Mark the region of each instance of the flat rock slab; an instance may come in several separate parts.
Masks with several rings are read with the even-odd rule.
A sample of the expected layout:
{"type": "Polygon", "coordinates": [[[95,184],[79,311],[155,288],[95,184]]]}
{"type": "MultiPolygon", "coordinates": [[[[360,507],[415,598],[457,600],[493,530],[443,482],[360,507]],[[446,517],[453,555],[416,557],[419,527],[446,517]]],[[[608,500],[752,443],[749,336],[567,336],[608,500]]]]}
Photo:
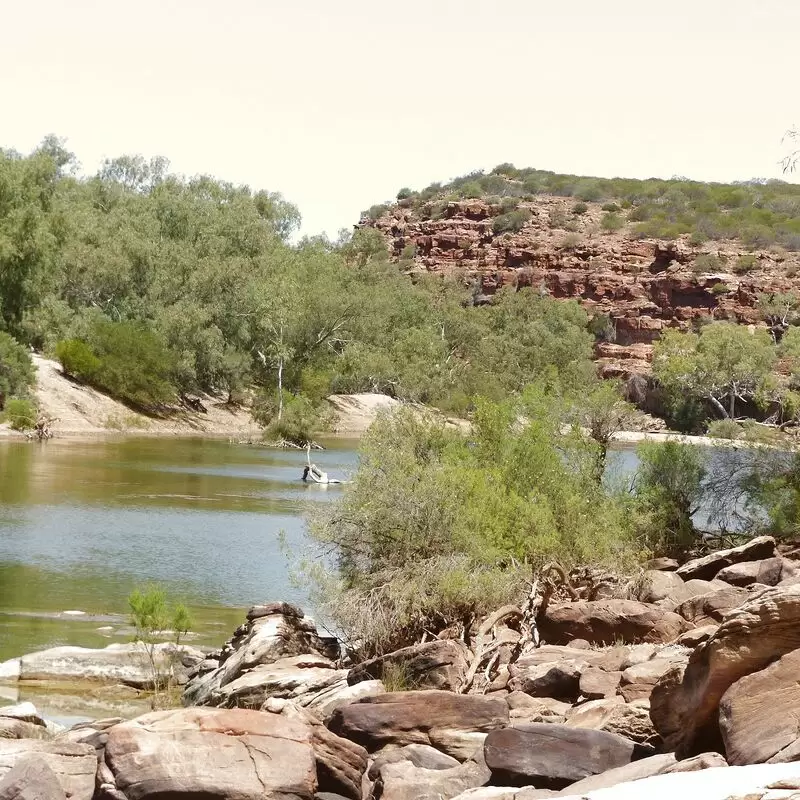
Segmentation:
{"type": "Polygon", "coordinates": [[[15,740],[0,740],[0,780],[23,760],[33,757],[44,763],[55,776],[66,796],[72,800],[91,800],[95,787],[95,776],[97,769],[97,755],[94,747],[87,744],[80,744],[64,741],[47,741],[27,739],[15,740]]]}
{"type": "Polygon", "coordinates": [[[607,645],[620,642],[629,643],[643,642],[668,643],[691,627],[681,616],[652,604],[646,604],[631,600],[613,600],[580,601],[549,606],[539,623],[540,635],[549,642],[557,644],[578,638],[585,639],[595,645],[607,645]]]}
{"type": "MultiPolygon", "coordinates": [[[[19,660],[19,680],[42,681],[66,681],[75,680],[120,683],[137,688],[151,688],[154,680],[153,671],[143,645],[139,643],[118,643],[99,649],[68,646],[57,647],[23,656],[19,660]]],[[[179,683],[186,681],[188,665],[199,663],[205,658],[202,652],[193,648],[166,643],[156,645],[155,664],[160,679],[172,674],[176,676],[179,683]]]]}
{"type": "Polygon", "coordinates": [[[331,731],[363,746],[371,753],[389,745],[427,744],[462,761],[470,757],[482,743],[487,733],[506,726],[509,721],[509,709],[504,699],[473,695],[462,695],[429,689],[429,691],[393,692],[369,698],[335,710],[328,724],[331,731]]]}
{"type": "Polygon", "coordinates": [[[317,786],[315,761],[309,730],[304,724],[273,714],[237,709],[190,708],[149,714],[113,727],[108,731],[105,759],[118,789],[130,800],[143,800],[147,798],[202,798],[206,800],[263,800],[266,796],[285,800],[312,800],[317,786]]]}
{"type": "Polygon", "coordinates": [[[381,800],[447,800],[469,789],[484,786],[491,779],[491,773],[486,765],[470,761],[447,770],[429,769],[418,767],[407,761],[388,764],[382,768],[379,780],[380,794],[381,800]]]}
{"type": "Polygon", "coordinates": [[[717,578],[734,586],[745,587],[756,583],[769,586],[775,586],[785,577],[789,577],[796,572],[790,562],[786,562],[791,565],[784,576],[784,559],[777,557],[773,557],[755,561],[745,562],[732,565],[723,569],[717,574],[717,578]]]}
{"type": "Polygon", "coordinates": [[[536,788],[561,789],[576,781],[629,763],[642,753],[632,741],[611,733],[556,724],[533,724],[490,732],[484,744],[484,754],[487,766],[492,770],[492,780],[495,785],[524,786],[531,785],[536,788]]]}
{"type": "Polygon", "coordinates": [[[752,595],[746,588],[736,587],[728,587],[692,597],[676,607],[675,611],[691,623],[697,626],[705,626],[709,624],[719,623],[730,611],[738,607],[752,595]]]}
{"type": "Polygon", "coordinates": [[[767,536],[755,537],[745,544],[738,547],[718,551],[701,558],[692,560],[678,568],[677,574],[687,581],[696,578],[707,580],[714,579],[721,570],[738,563],[759,560],[774,557],[776,544],[773,537],[767,536]]]}

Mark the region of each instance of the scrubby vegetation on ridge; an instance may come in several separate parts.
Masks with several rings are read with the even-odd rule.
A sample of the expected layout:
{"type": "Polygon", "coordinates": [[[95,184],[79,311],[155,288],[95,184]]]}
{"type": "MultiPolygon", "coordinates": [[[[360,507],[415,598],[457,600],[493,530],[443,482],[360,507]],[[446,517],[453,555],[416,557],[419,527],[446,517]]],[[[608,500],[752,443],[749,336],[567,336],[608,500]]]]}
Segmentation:
{"type": "MultiPolygon", "coordinates": [[[[533,201],[539,195],[574,197],[577,201],[573,212],[578,215],[586,212],[586,202],[601,203],[606,213],[601,224],[604,230],[615,231],[629,223],[631,234],[638,237],[671,239],[686,234],[697,244],[707,240],[739,239],[748,247],[756,249],[777,245],[792,251],[800,251],[800,186],[782,181],[757,179],[729,184],[699,182],[684,178],[656,179],[597,178],[557,173],[529,168],[519,169],[510,164],[500,164],[487,174],[478,170],[444,183],[434,183],[417,193],[405,187],[397,196],[398,204],[416,208],[423,217],[440,217],[448,201],[481,198],[498,207],[498,212],[506,217],[522,203],[533,201]]],[[[391,207],[390,203],[374,205],[363,215],[374,220],[391,207]]],[[[502,222],[497,232],[515,229],[502,222]]]]}

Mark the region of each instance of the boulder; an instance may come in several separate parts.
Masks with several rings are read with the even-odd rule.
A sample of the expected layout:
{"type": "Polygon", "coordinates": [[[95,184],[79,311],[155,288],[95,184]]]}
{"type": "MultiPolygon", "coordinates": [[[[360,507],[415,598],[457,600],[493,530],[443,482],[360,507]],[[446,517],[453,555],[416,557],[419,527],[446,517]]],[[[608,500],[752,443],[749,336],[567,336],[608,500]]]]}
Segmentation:
{"type": "Polygon", "coordinates": [[[679,563],[676,559],[667,557],[660,557],[649,560],[646,564],[646,566],[649,570],[674,571],[679,567],[679,563]]]}
{"type": "Polygon", "coordinates": [[[783,575],[784,559],[777,556],[756,561],[737,563],[723,569],[717,574],[717,578],[733,586],[744,587],[757,583],[769,586],[777,585],[785,577],[789,577],[783,575]]]}
{"type": "Polygon", "coordinates": [[[782,656],[800,648],[800,585],[766,589],[729,613],[715,633],[692,652],[685,670],[678,665],[665,674],[654,688],[651,697],[651,716],[668,749],[678,750],[681,756],[721,747],[718,723],[718,707],[724,693],[738,680],[765,667],[782,656]]]}
{"type": "Polygon", "coordinates": [[[770,558],[775,555],[775,539],[769,536],[761,536],[752,539],[745,544],[738,547],[717,551],[701,558],[692,560],[678,568],[677,572],[685,581],[695,578],[710,580],[716,577],[720,571],[734,564],[745,562],[770,558]]]}
{"type": "Polygon", "coordinates": [[[491,773],[485,764],[470,760],[449,769],[429,769],[416,766],[408,761],[387,764],[381,769],[376,788],[376,795],[383,800],[448,800],[468,789],[484,786],[491,779],[491,773]]]}
{"type": "Polygon", "coordinates": [[[403,688],[418,689],[438,689],[456,691],[463,684],[468,666],[469,652],[467,648],[460,640],[434,640],[418,645],[410,646],[362,663],[351,669],[347,677],[348,683],[352,685],[364,681],[384,678],[386,673],[400,677],[407,685],[403,688]]]}
{"type": "Polygon", "coordinates": [[[701,626],[721,622],[725,615],[739,606],[751,596],[746,588],[731,587],[724,589],[715,590],[708,593],[694,596],[680,604],[675,611],[687,620],[697,626],[701,626]]]}
{"type": "Polygon", "coordinates": [[[688,661],[690,651],[682,648],[669,648],[656,657],[633,665],[624,670],[621,677],[620,692],[628,703],[635,699],[649,698],[653,688],[664,675],[676,666],[685,665],[688,661]]]}
{"type": "Polygon", "coordinates": [[[685,590],[685,584],[682,578],[674,572],[661,571],[652,569],[644,572],[636,582],[631,592],[631,599],[646,603],[656,603],[663,600],[671,600],[676,604],[686,599],[685,590]]]}
{"type": "MultiPolygon", "coordinates": [[[[98,764],[95,749],[89,745],[69,742],[33,740],[29,739],[13,740],[0,740],[0,782],[21,762],[27,762],[32,756],[38,762],[45,764],[55,776],[63,792],[69,800],[92,800],[95,788],[95,776],[98,764]]],[[[12,776],[11,781],[19,780],[12,776]]]]}
{"type": "Polygon", "coordinates": [[[386,692],[384,685],[380,680],[367,680],[354,685],[337,682],[326,687],[315,693],[308,694],[298,698],[298,703],[311,711],[324,721],[328,719],[336,709],[357,701],[364,698],[377,696],[386,692]]]}
{"type": "Polygon", "coordinates": [[[550,605],[540,619],[540,634],[546,641],[557,644],[576,638],[584,638],[597,646],[622,641],[626,643],[643,642],[665,643],[671,641],[690,627],[684,619],[675,613],[664,610],[655,605],[641,603],[631,600],[613,600],[582,601],[550,605]]]}
{"type": "Polygon", "coordinates": [[[563,722],[567,714],[572,707],[570,703],[566,703],[550,698],[536,698],[519,691],[510,692],[505,698],[509,708],[509,716],[511,724],[516,724],[520,722],[538,722],[542,721],[551,722],[563,722]]]}
{"type": "Polygon", "coordinates": [[[796,761],[800,756],[800,686],[797,681],[800,674],[800,649],[785,655],[762,670],[743,677],[731,685],[722,697],[719,708],[719,723],[729,764],[742,765],[766,762],[796,761]]]}
{"type": "Polygon", "coordinates": [[[331,655],[329,646],[318,634],[313,620],[302,615],[300,609],[285,603],[272,603],[254,607],[248,613],[247,622],[239,628],[224,647],[216,669],[205,669],[194,674],[184,690],[183,701],[185,705],[225,705],[226,696],[225,687],[255,668],[298,656],[332,666],[327,656],[331,655]]]}
{"type": "Polygon", "coordinates": [[[579,688],[580,694],[584,697],[591,700],[612,697],[616,694],[622,675],[621,671],[613,671],[609,672],[595,667],[589,667],[580,675],[579,688]]]}
{"type": "Polygon", "coordinates": [[[652,743],[658,738],[649,715],[649,707],[645,704],[626,702],[619,696],[585,703],[571,710],[567,716],[566,725],[570,727],[586,728],[605,731],[623,736],[639,744],[652,743]]]}
{"type": "Polygon", "coordinates": [[[460,765],[459,761],[427,745],[413,744],[398,748],[388,748],[377,755],[368,770],[368,776],[371,780],[375,780],[379,777],[381,769],[386,765],[401,762],[409,762],[414,766],[429,770],[449,770],[460,765]]]}
{"type": "Polygon", "coordinates": [[[516,786],[532,786],[536,788],[560,789],[583,778],[629,763],[640,755],[636,745],[623,737],[600,731],[555,724],[534,724],[492,731],[486,738],[484,745],[484,755],[495,785],[516,786]]]}
{"type": "MultiPolygon", "coordinates": [[[[154,681],[153,670],[143,645],[138,642],[113,644],[101,649],[96,649],[68,646],[55,647],[23,656],[19,659],[19,681],[94,681],[112,683],[120,683],[140,689],[152,688],[154,681]]],[[[158,680],[164,680],[171,675],[179,685],[188,680],[188,670],[204,658],[202,651],[183,645],[177,647],[169,642],[155,645],[155,662],[158,680]]]]}
{"type": "Polygon", "coordinates": [[[698,645],[706,641],[715,633],[719,626],[716,624],[709,624],[690,630],[683,634],[675,640],[675,644],[693,649],[698,645]]]}
{"type": "Polygon", "coordinates": [[[319,790],[337,793],[353,800],[361,800],[362,780],[368,764],[368,753],[360,745],[338,736],[326,728],[314,714],[291,703],[287,703],[282,712],[283,716],[307,726],[310,731],[316,765],[318,786],[319,790]]]}
{"type": "Polygon", "coordinates": [[[578,662],[570,660],[562,660],[552,663],[542,664],[524,669],[519,669],[517,665],[509,665],[509,673],[511,677],[508,683],[508,688],[512,691],[521,691],[534,697],[548,697],[567,702],[575,702],[580,692],[579,685],[582,671],[587,666],[585,662],[578,662]]]}
{"type": "Polygon", "coordinates": [[[66,800],[66,794],[56,775],[50,767],[45,759],[35,755],[30,755],[19,759],[16,763],[0,780],[0,800],[66,800]]]}
{"type": "Polygon", "coordinates": [[[37,710],[32,702],[22,702],[14,705],[0,707],[0,717],[17,719],[45,727],[46,723],[37,710]]]}
{"type": "Polygon", "coordinates": [[[309,728],[299,722],[276,715],[241,709],[227,710],[203,708],[192,708],[151,713],[109,729],[104,759],[114,783],[106,789],[121,791],[127,799],[201,797],[205,800],[236,798],[242,800],[279,796],[282,800],[312,800],[317,785],[314,753],[309,728]]]}
{"type": "Polygon", "coordinates": [[[488,732],[506,726],[509,721],[508,706],[504,699],[471,695],[462,695],[436,690],[389,693],[366,699],[335,710],[328,724],[330,730],[365,747],[370,753],[389,745],[428,744],[462,761],[468,758],[482,743],[488,732]]]}
{"type": "Polygon", "coordinates": [[[6,718],[0,716],[0,739],[47,739],[51,738],[51,734],[45,726],[14,718],[6,718]]]}

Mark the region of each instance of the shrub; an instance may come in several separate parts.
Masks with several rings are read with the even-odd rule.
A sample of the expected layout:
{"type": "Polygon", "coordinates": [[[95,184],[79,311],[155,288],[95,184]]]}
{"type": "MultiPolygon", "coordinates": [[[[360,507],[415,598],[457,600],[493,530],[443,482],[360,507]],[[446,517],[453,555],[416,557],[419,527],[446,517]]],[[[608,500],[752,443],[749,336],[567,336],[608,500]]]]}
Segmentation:
{"type": "Polygon", "coordinates": [[[625,223],[621,216],[612,212],[606,212],[603,216],[600,224],[604,231],[611,232],[618,231],[623,227],[625,223]]]}
{"type": "Polygon", "coordinates": [[[732,290],[730,288],[727,284],[720,282],[714,284],[711,288],[712,293],[717,296],[720,296],[728,293],[732,290]]]}
{"type": "Polygon", "coordinates": [[[101,366],[101,362],[86,343],[80,340],[70,339],[58,342],[55,349],[55,354],[62,366],[63,373],[71,377],[80,378],[88,382],[92,380],[101,366]]]}
{"type": "Polygon", "coordinates": [[[729,419],[724,419],[720,420],[713,420],[708,426],[707,435],[711,437],[732,440],[742,439],[744,432],[742,426],[733,420],[729,419]]]}
{"type": "Polygon", "coordinates": [[[304,395],[294,395],[285,391],[282,411],[279,418],[278,400],[274,392],[263,391],[254,401],[251,411],[254,420],[264,428],[264,439],[268,441],[288,442],[301,446],[313,441],[313,435],[329,428],[331,423],[330,412],[327,406],[304,395]]]}
{"type": "Polygon", "coordinates": [[[403,200],[412,198],[415,194],[410,188],[404,187],[398,191],[397,196],[397,200],[403,200]]]}
{"type": "Polygon", "coordinates": [[[548,213],[548,224],[551,229],[563,228],[567,222],[567,214],[563,207],[559,206],[550,209],[548,213]]]}
{"type": "Polygon", "coordinates": [[[174,668],[179,663],[180,657],[177,647],[192,624],[191,614],[183,603],[171,604],[165,591],[159,587],[150,585],[143,590],[137,589],[127,598],[131,616],[131,622],[135,631],[135,640],[141,642],[148,660],[152,688],[154,695],[151,702],[153,709],[163,705],[165,699],[161,693],[169,691],[175,683],[174,668]],[[176,646],[166,662],[167,674],[164,673],[158,651],[158,643],[171,640],[176,646]]]}
{"type": "Polygon", "coordinates": [[[594,337],[596,341],[613,342],[616,340],[616,327],[613,319],[608,314],[598,313],[590,319],[587,327],[589,331],[594,337]]]}
{"type": "Polygon", "coordinates": [[[569,232],[564,238],[561,245],[564,250],[573,250],[580,246],[583,241],[581,235],[575,232],[569,232]]]}
{"type": "Polygon", "coordinates": [[[517,210],[502,214],[494,218],[492,225],[493,231],[497,234],[501,234],[507,232],[518,232],[522,230],[531,217],[531,212],[526,209],[517,209],[517,210]]]}
{"type": "Polygon", "coordinates": [[[416,245],[412,243],[405,246],[402,250],[400,256],[401,260],[413,260],[416,255],[417,249],[416,245]]]}
{"type": "Polygon", "coordinates": [[[476,181],[472,181],[464,184],[460,189],[460,195],[465,198],[474,199],[482,197],[484,193],[480,184],[476,181]]]}
{"type": "Polygon", "coordinates": [[[0,331],[0,410],[3,409],[7,398],[13,395],[24,396],[35,381],[35,370],[28,350],[7,333],[0,331]]]}
{"type": "Polygon", "coordinates": [[[603,192],[598,181],[584,181],[575,188],[574,196],[583,201],[597,201],[601,199],[603,195],[603,192]]]}
{"type": "Polygon", "coordinates": [[[716,272],[725,268],[725,261],[721,256],[705,253],[696,256],[692,266],[693,273],[698,274],[708,272],[716,272]]]}
{"type": "Polygon", "coordinates": [[[375,204],[362,213],[362,217],[375,221],[379,219],[382,215],[388,211],[391,206],[388,202],[381,204],[375,204]]]}
{"type": "Polygon", "coordinates": [[[377,419],[362,441],[359,471],[338,507],[320,509],[311,521],[312,535],[336,554],[336,573],[317,577],[327,611],[363,656],[384,652],[414,642],[426,631],[435,634],[449,626],[464,626],[509,601],[519,601],[521,589],[532,568],[555,558],[567,567],[590,558],[593,563],[619,564],[634,555],[630,523],[623,505],[605,495],[596,480],[596,450],[579,434],[562,436],[558,399],[539,389],[528,391],[521,403],[477,403],[473,430],[469,438],[407,408],[377,419]]]}
{"type": "Polygon", "coordinates": [[[37,419],[37,414],[35,406],[29,400],[20,398],[11,398],[6,402],[4,416],[13,430],[22,431],[31,429],[35,426],[37,419]]]}
{"type": "Polygon", "coordinates": [[[518,208],[519,202],[517,198],[509,197],[505,197],[500,201],[500,206],[501,214],[506,214],[518,208]]]}
{"type": "Polygon", "coordinates": [[[752,254],[745,254],[738,257],[733,267],[734,273],[739,274],[747,273],[755,269],[758,265],[758,258],[752,254]]]}
{"type": "Polygon", "coordinates": [[[613,202],[609,202],[611,203],[606,203],[602,205],[602,210],[608,212],[612,213],[616,213],[620,211],[620,206],[613,202]]]}
{"type": "Polygon", "coordinates": [[[573,213],[577,215],[582,215],[588,213],[589,206],[584,202],[578,202],[573,207],[573,213]]]}
{"type": "Polygon", "coordinates": [[[650,548],[657,553],[680,553],[695,545],[696,532],[692,517],[698,509],[703,495],[703,482],[706,474],[705,463],[705,453],[697,446],[672,442],[659,443],[645,442],[637,449],[640,465],[635,481],[637,496],[645,511],[645,534],[650,548]]]}

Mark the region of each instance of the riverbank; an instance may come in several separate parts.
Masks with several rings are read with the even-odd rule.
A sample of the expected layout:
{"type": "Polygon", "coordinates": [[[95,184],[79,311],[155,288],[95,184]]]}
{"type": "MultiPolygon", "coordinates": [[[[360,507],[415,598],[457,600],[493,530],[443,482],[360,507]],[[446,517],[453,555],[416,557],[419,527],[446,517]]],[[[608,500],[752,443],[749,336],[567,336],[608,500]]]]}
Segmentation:
{"type": "MultiPolygon", "coordinates": [[[[36,372],[35,397],[42,414],[54,420],[51,426],[54,435],[60,438],[108,437],[122,434],[139,436],[174,437],[196,436],[248,440],[260,439],[263,430],[253,421],[248,406],[229,405],[224,397],[204,394],[197,395],[202,410],[176,407],[163,416],[154,416],[141,413],[89,386],[71,379],[64,375],[58,362],[34,354],[32,358],[36,372]]],[[[382,410],[401,406],[401,401],[374,392],[348,395],[332,395],[328,400],[334,413],[333,434],[348,437],[360,437],[382,410]]],[[[25,438],[25,434],[11,430],[8,424],[0,424],[0,438],[25,438]]]]}

